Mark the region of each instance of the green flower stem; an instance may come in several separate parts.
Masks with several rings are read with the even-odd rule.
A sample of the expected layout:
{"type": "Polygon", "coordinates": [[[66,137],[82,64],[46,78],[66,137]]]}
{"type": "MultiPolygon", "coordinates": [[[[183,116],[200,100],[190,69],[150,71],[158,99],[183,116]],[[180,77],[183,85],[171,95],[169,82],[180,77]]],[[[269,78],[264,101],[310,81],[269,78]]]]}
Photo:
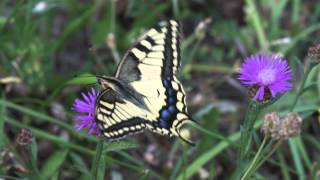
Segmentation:
{"type": "Polygon", "coordinates": [[[263,156],[263,159],[254,167],[253,172],[255,172],[265,161],[271,157],[271,156],[278,148],[282,143],[282,142],[280,139],[274,146],[270,152],[265,156],[263,156]]]}
{"type": "Polygon", "coordinates": [[[243,124],[240,129],[240,134],[241,132],[240,139],[240,145],[238,149],[237,166],[235,171],[231,178],[232,179],[234,179],[239,180],[242,175],[245,168],[246,168],[249,161],[249,157],[252,141],[254,130],[253,126],[262,107],[253,101],[251,101],[248,106],[247,110],[246,111],[245,118],[243,124]]]}
{"type": "MultiPolygon", "coordinates": [[[[95,180],[96,178],[97,180],[98,171],[101,157],[103,149],[104,141],[105,140],[100,139],[97,143],[96,149],[95,156],[92,163],[91,173],[95,180]]],[[[103,161],[102,163],[104,163],[103,161]]]]}
{"type": "Polygon", "coordinates": [[[254,171],[256,166],[255,166],[258,162],[263,152],[263,150],[265,146],[268,139],[268,138],[269,137],[265,136],[258,150],[258,151],[255,156],[250,165],[246,171],[241,179],[242,180],[249,179],[254,171]]]}
{"type": "Polygon", "coordinates": [[[241,128],[240,146],[238,159],[237,164],[239,169],[239,167],[243,162],[247,161],[248,156],[250,152],[249,152],[251,147],[253,131],[253,127],[258,115],[260,109],[258,105],[254,102],[250,102],[250,103],[246,112],[246,113],[243,125],[241,128]]]}

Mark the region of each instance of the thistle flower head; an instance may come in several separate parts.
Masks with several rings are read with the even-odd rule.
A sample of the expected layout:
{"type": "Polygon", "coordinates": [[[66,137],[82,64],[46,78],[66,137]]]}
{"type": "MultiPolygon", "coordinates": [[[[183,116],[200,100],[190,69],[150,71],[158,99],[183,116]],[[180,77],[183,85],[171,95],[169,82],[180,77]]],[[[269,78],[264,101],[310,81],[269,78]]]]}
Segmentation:
{"type": "Polygon", "coordinates": [[[75,99],[72,109],[76,112],[80,114],[73,117],[75,118],[72,118],[78,122],[75,124],[75,128],[78,130],[84,129],[88,129],[89,134],[93,134],[100,135],[101,133],[100,129],[99,129],[95,120],[95,105],[96,99],[99,93],[92,88],[91,91],[90,91],[86,93],[82,93],[82,98],[79,98],[75,99]]]}
{"type": "Polygon", "coordinates": [[[293,137],[299,135],[301,131],[302,120],[300,116],[296,113],[290,113],[281,119],[278,114],[274,112],[265,115],[263,123],[261,130],[265,135],[277,140],[285,140],[291,137],[293,137]]]}
{"type": "Polygon", "coordinates": [[[244,62],[241,66],[240,72],[239,79],[243,85],[247,86],[253,93],[252,98],[256,101],[261,101],[268,100],[274,97],[279,93],[284,93],[292,88],[292,84],[289,82],[292,78],[292,72],[286,60],[279,56],[272,54],[268,55],[264,54],[257,54],[246,58],[244,62]]]}

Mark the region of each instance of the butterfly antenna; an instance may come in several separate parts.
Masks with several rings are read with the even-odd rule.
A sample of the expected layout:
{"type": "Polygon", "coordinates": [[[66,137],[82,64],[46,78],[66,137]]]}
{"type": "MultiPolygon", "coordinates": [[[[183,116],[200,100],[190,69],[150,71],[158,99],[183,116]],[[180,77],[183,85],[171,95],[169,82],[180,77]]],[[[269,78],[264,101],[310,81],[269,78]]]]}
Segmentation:
{"type": "Polygon", "coordinates": [[[93,83],[85,84],[88,86],[90,86],[98,84],[98,82],[93,83]]]}
{"type": "Polygon", "coordinates": [[[97,77],[94,75],[88,75],[90,74],[83,75],[79,74],[81,75],[76,74],[75,76],[74,74],[74,78],[79,78],[83,77],[87,78],[92,77],[97,77]]]}

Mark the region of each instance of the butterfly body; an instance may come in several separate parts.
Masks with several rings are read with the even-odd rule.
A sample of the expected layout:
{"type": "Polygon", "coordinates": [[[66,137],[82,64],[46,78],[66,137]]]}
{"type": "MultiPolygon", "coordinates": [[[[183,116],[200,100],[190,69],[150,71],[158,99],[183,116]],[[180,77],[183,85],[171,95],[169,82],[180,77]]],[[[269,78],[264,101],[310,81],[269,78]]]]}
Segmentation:
{"type": "Polygon", "coordinates": [[[161,22],[141,36],[129,51],[125,55],[118,67],[114,77],[98,76],[97,80],[103,89],[96,102],[96,119],[100,128],[105,136],[109,139],[118,139],[130,134],[137,133],[147,129],[162,135],[177,136],[190,143],[190,142],[180,135],[180,129],[183,124],[192,121],[187,112],[185,93],[183,87],[176,77],[180,64],[180,41],[179,26],[177,22],[173,20],[161,22]]]}

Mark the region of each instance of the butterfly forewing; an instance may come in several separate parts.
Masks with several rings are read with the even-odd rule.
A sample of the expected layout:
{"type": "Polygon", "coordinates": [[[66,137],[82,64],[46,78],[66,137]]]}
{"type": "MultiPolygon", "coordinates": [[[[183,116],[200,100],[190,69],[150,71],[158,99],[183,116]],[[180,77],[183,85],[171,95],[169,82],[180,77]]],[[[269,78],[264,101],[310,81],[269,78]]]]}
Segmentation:
{"type": "Polygon", "coordinates": [[[163,21],[159,23],[159,24],[152,28],[139,38],[137,42],[133,46],[126,54],[120,63],[117,70],[115,77],[126,82],[131,82],[141,80],[148,80],[170,78],[176,74],[178,69],[180,65],[180,41],[179,24],[173,20],[168,21],[163,21]]]}

